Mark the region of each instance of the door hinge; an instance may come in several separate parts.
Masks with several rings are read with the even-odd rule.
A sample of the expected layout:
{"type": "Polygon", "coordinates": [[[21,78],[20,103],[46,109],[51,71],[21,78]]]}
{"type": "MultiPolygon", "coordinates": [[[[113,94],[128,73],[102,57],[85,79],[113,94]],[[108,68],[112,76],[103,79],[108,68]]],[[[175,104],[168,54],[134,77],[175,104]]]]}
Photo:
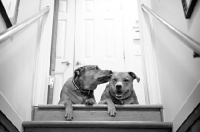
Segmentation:
{"type": "Polygon", "coordinates": [[[52,87],[54,86],[54,76],[49,75],[49,81],[48,86],[49,84],[51,88],[52,87]]]}
{"type": "Polygon", "coordinates": [[[123,51],[123,57],[125,61],[125,51],[123,51]]]}

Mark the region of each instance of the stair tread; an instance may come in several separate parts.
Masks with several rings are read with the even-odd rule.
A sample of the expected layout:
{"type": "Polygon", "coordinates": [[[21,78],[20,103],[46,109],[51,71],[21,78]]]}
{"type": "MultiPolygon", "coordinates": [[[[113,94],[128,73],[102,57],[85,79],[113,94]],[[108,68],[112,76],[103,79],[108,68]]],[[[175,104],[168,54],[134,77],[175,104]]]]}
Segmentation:
{"type": "Polygon", "coordinates": [[[36,127],[54,128],[62,127],[63,128],[68,127],[72,128],[76,127],[93,128],[113,128],[143,128],[141,129],[150,128],[164,128],[171,129],[172,127],[172,123],[170,122],[162,122],[144,121],[24,121],[22,124],[24,128],[33,127],[38,128],[36,127]]]}
{"type": "MultiPolygon", "coordinates": [[[[125,108],[132,109],[138,109],[136,108],[145,109],[152,109],[150,108],[157,109],[163,109],[163,106],[161,105],[142,105],[134,104],[130,105],[126,104],[128,105],[116,105],[114,106],[118,109],[127,109],[125,108]]],[[[82,104],[73,104],[72,107],[73,105],[73,109],[100,109],[102,108],[107,109],[107,105],[100,104],[96,104],[91,106],[87,106],[82,104]]],[[[60,109],[64,108],[64,105],[63,104],[59,104],[55,105],[47,104],[49,105],[42,105],[34,106],[39,108],[42,109],[55,109],[62,108],[60,109]]]]}

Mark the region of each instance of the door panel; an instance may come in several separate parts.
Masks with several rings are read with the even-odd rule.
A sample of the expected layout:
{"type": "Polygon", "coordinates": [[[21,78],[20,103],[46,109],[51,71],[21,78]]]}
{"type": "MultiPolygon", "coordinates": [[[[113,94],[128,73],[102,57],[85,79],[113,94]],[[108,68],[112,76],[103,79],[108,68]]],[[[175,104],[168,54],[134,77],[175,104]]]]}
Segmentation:
{"type": "Polygon", "coordinates": [[[60,92],[62,88],[63,85],[67,79],[73,75],[73,66],[74,46],[74,29],[75,23],[74,19],[75,9],[75,0],[60,0],[59,3],[58,23],[57,34],[56,56],[56,60],[55,77],[54,89],[53,96],[53,104],[58,104],[58,103],[60,96],[60,92]]]}
{"type": "Polygon", "coordinates": [[[81,61],[82,65],[91,64],[96,64],[103,68],[111,69],[116,70],[124,70],[124,66],[123,47],[122,30],[120,1],[118,0],[110,1],[112,0],[76,0],[76,22],[75,45],[75,61],[81,61]],[[115,6],[108,6],[108,2],[115,2],[115,6]]]}

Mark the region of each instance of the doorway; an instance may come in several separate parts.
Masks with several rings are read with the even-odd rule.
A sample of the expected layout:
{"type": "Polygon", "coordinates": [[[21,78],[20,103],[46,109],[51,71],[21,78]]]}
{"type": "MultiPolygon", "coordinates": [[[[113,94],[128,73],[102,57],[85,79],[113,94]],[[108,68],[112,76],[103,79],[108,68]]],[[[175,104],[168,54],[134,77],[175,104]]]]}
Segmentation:
{"type": "MultiPolygon", "coordinates": [[[[134,88],[137,95],[140,104],[145,104],[145,98],[143,80],[142,64],[140,48],[140,40],[138,18],[137,0],[67,0],[59,0],[58,19],[56,50],[55,73],[55,79],[53,95],[53,104],[57,104],[59,100],[60,96],[60,92],[64,83],[69,77],[73,76],[73,71],[77,68],[84,65],[90,64],[94,64],[98,65],[102,69],[110,69],[114,71],[133,71],[141,80],[140,84],[134,81],[134,88]]],[[[95,96],[97,103],[100,99],[101,93],[102,93],[106,85],[107,84],[101,84],[95,91],[95,96]]]]}

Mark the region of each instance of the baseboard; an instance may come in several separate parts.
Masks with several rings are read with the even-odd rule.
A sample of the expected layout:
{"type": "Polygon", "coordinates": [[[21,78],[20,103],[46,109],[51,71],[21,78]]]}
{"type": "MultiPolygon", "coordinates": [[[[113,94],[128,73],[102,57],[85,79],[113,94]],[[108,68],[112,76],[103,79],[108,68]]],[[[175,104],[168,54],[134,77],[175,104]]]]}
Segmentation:
{"type": "Polygon", "coordinates": [[[184,122],[179,128],[177,131],[178,132],[199,132],[200,130],[200,102],[198,105],[188,117],[184,122]]]}
{"type": "Polygon", "coordinates": [[[173,121],[173,132],[176,132],[183,123],[193,111],[196,108],[200,101],[200,81],[199,81],[191,93],[188,97],[183,105],[176,116],[175,117],[173,121]]]}
{"type": "Polygon", "coordinates": [[[0,131],[5,132],[20,132],[18,130],[7,117],[0,109],[0,131]]]}
{"type": "Polygon", "coordinates": [[[23,130],[22,129],[22,124],[23,120],[22,119],[18,113],[16,111],[11,105],[6,98],[1,92],[0,90],[0,109],[12,123],[18,130],[19,131],[23,130]]]}

